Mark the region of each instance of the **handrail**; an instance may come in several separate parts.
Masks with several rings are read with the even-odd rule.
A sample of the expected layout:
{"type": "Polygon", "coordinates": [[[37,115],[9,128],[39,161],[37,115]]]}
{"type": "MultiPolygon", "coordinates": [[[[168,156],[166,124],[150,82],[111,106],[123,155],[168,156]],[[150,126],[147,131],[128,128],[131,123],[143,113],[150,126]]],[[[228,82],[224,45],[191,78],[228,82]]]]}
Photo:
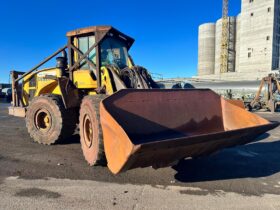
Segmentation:
{"type": "Polygon", "coordinates": [[[48,57],[40,63],[34,67],[29,71],[24,74],[20,77],[15,80],[15,82],[17,82],[22,79],[27,75],[31,73],[36,70],[50,60],[68,47],[67,46],[66,44],[63,48],[61,48],[54,53],[50,56],[48,57]]]}

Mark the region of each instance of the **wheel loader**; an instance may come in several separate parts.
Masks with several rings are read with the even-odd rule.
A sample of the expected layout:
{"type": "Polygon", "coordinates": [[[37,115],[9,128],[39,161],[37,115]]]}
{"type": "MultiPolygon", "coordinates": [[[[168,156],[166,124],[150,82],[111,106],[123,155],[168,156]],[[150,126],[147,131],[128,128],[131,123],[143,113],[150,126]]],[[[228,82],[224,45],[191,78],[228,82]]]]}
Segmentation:
{"type": "Polygon", "coordinates": [[[224,148],[245,144],[253,141],[260,135],[276,127],[279,123],[273,123],[251,113],[229,101],[224,99],[209,89],[159,89],[147,70],[140,66],[135,65],[129,54],[129,50],[134,42],[132,38],[110,26],[95,26],[67,32],[67,44],[26,73],[17,71],[11,71],[12,85],[12,104],[9,108],[9,114],[20,117],[25,117],[27,130],[34,141],[46,145],[54,144],[62,140],[66,141],[74,132],[77,124],[79,124],[80,141],[84,157],[89,165],[107,165],[111,172],[115,174],[134,168],[151,166],[155,168],[168,166],[177,161],[189,157],[198,157],[208,155],[224,148]],[[55,58],[56,56],[56,66],[52,68],[41,68],[44,64],[55,58]]]}

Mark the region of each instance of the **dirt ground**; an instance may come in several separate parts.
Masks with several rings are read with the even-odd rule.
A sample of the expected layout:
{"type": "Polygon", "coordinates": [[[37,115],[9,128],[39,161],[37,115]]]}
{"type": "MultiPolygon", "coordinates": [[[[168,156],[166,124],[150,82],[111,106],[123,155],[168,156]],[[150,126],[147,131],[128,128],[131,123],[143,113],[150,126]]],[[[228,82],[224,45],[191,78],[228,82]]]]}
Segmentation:
{"type": "MultiPolygon", "coordinates": [[[[8,116],[7,111],[8,104],[0,103],[0,209],[7,208],[11,209],[44,207],[49,208],[74,208],[82,205],[85,209],[92,207],[109,209],[113,208],[120,209],[142,209],[146,208],[163,209],[172,207],[180,209],[271,209],[280,209],[280,127],[275,129],[260,137],[258,141],[251,144],[224,150],[211,156],[197,159],[187,159],[179,162],[176,166],[155,170],[151,168],[137,169],[126,172],[116,176],[111,174],[107,167],[89,167],[83,158],[78,135],[73,136],[66,144],[62,144],[50,146],[45,146],[33,143],[25,127],[24,119],[8,116]],[[98,204],[99,200],[108,202],[98,204]],[[79,203],[83,198],[85,203],[79,203]],[[69,202],[67,206],[63,200],[69,202]],[[50,207],[49,200],[53,200],[50,207]],[[83,194],[84,190],[88,195],[83,194]],[[32,205],[25,202],[29,201],[32,205]],[[94,194],[98,192],[103,194],[94,194]],[[230,208],[222,208],[226,206],[230,208]]],[[[273,121],[280,121],[280,114],[260,113],[264,117],[273,121]]]]}

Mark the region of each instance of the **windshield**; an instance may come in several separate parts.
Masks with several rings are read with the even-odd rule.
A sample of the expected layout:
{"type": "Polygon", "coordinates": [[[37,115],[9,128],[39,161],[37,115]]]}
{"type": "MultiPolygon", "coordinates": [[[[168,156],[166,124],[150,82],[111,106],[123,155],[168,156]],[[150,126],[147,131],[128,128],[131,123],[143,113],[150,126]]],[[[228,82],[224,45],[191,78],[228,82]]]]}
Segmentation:
{"type": "Polygon", "coordinates": [[[101,60],[102,66],[109,65],[115,65],[122,69],[128,66],[128,54],[127,50],[126,43],[118,39],[112,37],[108,37],[104,39],[101,44],[101,60]]]}

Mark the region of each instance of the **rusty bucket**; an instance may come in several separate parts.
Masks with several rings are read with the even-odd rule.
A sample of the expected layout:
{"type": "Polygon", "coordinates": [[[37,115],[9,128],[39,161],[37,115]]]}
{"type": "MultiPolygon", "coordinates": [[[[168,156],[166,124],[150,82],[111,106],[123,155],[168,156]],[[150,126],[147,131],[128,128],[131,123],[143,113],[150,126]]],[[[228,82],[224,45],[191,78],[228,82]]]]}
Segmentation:
{"type": "Polygon", "coordinates": [[[125,89],[116,93],[102,101],[100,108],[101,123],[103,134],[105,151],[109,169],[115,174],[134,168],[152,166],[157,168],[167,166],[176,161],[188,157],[195,157],[207,155],[222,149],[248,143],[255,140],[258,136],[273,128],[277,127],[279,123],[272,123],[224,99],[210,90],[206,89],[164,90],[157,89],[145,90],[125,89]]]}

